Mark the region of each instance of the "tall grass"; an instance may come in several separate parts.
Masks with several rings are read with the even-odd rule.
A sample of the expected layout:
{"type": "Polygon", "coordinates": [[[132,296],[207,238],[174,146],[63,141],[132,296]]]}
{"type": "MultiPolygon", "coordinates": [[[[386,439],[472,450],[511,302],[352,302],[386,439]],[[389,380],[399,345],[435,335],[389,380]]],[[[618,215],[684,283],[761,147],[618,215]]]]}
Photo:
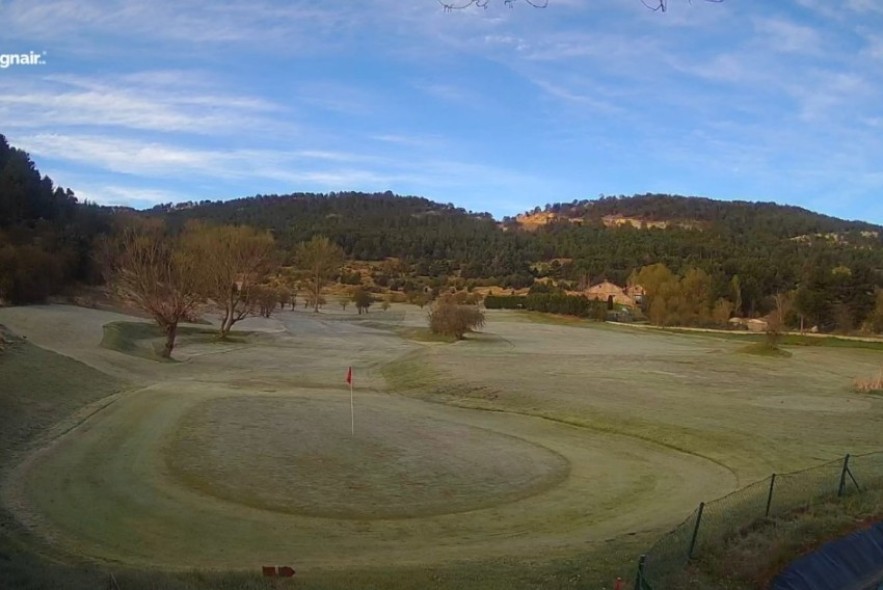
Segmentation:
{"type": "Polygon", "coordinates": [[[859,377],[854,380],[854,388],[857,392],[864,393],[883,393],[883,368],[877,375],[872,377],[859,377]]]}
{"type": "Polygon", "coordinates": [[[883,517],[883,491],[873,490],[827,501],[775,518],[762,519],[708,548],[669,588],[673,590],[700,588],[714,588],[720,590],[765,590],[778,573],[797,557],[815,550],[825,543],[859,530],[883,517]]]}

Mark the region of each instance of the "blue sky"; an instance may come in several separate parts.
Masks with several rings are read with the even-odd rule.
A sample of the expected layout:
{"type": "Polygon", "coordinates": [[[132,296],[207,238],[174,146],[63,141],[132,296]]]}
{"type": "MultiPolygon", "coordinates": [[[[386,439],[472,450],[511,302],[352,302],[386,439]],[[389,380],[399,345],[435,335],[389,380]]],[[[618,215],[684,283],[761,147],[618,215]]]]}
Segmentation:
{"type": "Polygon", "coordinates": [[[189,0],[0,0],[0,54],[38,52],[44,64],[0,68],[0,130],[12,144],[29,151],[40,169],[82,197],[102,203],[144,207],[160,202],[231,198],[256,194],[356,190],[414,194],[502,217],[548,203],[608,195],[659,192],[795,204],[840,217],[883,223],[883,7],[881,0],[727,0],[722,3],[670,0],[668,13],[650,12],[637,0],[551,0],[545,9],[490,0],[488,8],[445,12],[436,0],[235,0],[212,2],[189,0]]]}

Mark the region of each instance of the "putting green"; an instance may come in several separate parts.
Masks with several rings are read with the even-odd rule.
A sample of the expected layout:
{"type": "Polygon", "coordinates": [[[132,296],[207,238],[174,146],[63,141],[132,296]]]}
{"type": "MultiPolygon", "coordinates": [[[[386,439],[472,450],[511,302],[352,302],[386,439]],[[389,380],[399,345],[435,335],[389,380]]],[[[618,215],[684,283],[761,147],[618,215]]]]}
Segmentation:
{"type": "Polygon", "coordinates": [[[564,458],[543,447],[492,431],[402,411],[399,407],[359,407],[358,429],[353,435],[349,407],[334,400],[235,397],[206,401],[192,408],[181,421],[172,444],[166,448],[165,459],[172,473],[187,485],[211,495],[259,508],[303,515],[364,519],[399,518],[469,511],[523,498],[554,486],[566,478],[570,467],[564,458]]]}

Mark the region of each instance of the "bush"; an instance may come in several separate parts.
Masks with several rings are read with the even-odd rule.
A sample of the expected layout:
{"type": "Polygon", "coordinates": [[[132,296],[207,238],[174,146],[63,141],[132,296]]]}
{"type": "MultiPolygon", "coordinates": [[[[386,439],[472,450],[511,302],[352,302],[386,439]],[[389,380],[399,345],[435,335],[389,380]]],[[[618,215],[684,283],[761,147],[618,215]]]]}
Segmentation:
{"type": "Polygon", "coordinates": [[[34,245],[10,246],[0,246],[0,299],[15,305],[44,302],[49,295],[59,292],[63,278],[62,264],[59,256],[51,254],[34,245]]]}
{"type": "Polygon", "coordinates": [[[484,304],[487,309],[519,309],[589,318],[603,321],[606,317],[606,302],[600,301],[590,301],[585,296],[547,293],[536,293],[526,296],[487,295],[484,300],[484,304]]]}
{"type": "Polygon", "coordinates": [[[439,301],[429,313],[429,326],[431,331],[436,334],[462,339],[466,333],[482,327],[485,321],[484,313],[475,305],[461,305],[451,301],[439,301]]]}
{"type": "Polygon", "coordinates": [[[352,294],[351,298],[357,308],[358,314],[367,313],[369,308],[374,301],[373,295],[368,291],[362,288],[357,288],[352,294]]]}

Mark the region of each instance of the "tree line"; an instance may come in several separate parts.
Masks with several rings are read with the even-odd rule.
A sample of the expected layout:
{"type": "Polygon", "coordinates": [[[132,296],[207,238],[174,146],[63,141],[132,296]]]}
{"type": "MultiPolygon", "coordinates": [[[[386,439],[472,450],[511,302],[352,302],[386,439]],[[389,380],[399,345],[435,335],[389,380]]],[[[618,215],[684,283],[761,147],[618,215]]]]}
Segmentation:
{"type": "Polygon", "coordinates": [[[591,300],[581,295],[570,295],[563,293],[533,293],[526,295],[495,295],[489,294],[484,297],[484,306],[488,309],[508,309],[533,311],[601,320],[606,318],[608,307],[606,302],[591,300]]]}
{"type": "MultiPolygon", "coordinates": [[[[526,288],[543,279],[562,291],[579,290],[606,279],[623,286],[638,273],[658,288],[645,302],[645,313],[659,323],[719,324],[722,316],[761,317],[779,310],[781,300],[794,301],[787,320],[817,326],[822,330],[874,329],[878,292],[883,285],[883,228],[862,222],[844,221],[797,208],[765,203],[729,202],[657,194],[611,197],[545,205],[545,210],[560,215],[560,219],[531,233],[509,218],[499,225],[491,216],[412,196],[396,196],[392,192],[265,195],[227,201],[164,204],[142,213],[80,202],[73,193],[40,174],[26,153],[11,146],[0,135],[0,299],[14,304],[41,301],[71,285],[103,283],[108,238],[119,234],[123,220],[135,219],[162,222],[169,245],[193,234],[193,224],[227,228],[219,241],[243,247],[245,237],[272,249],[286,262],[306,258],[307,252],[296,253],[297,246],[323,235],[345,260],[385,261],[371,275],[374,285],[415,301],[453,289],[471,290],[477,287],[526,288]],[[606,227],[605,218],[612,215],[647,221],[671,221],[668,228],[606,227]]],[[[243,298],[267,312],[273,298],[279,306],[291,302],[283,287],[294,279],[283,272],[252,286],[246,279],[243,298]]],[[[322,278],[299,276],[308,306],[321,306],[322,278]]],[[[339,281],[368,290],[360,274],[342,269],[339,281]]],[[[244,303],[228,295],[211,299],[224,302],[232,318],[238,315],[244,303]]],[[[214,260],[202,254],[203,265],[210,266],[214,260]]],[[[188,251],[209,248],[187,243],[188,251]]],[[[283,265],[275,258],[271,268],[283,265]]],[[[229,274],[220,283],[230,285],[229,274]]]]}
{"type": "Polygon", "coordinates": [[[109,230],[111,211],[88,203],[80,203],[72,191],[55,185],[52,179],[40,173],[27,153],[10,146],[4,136],[0,134],[0,299],[15,304],[41,301],[72,283],[95,283],[101,279],[92,260],[92,242],[95,236],[109,230]]]}

